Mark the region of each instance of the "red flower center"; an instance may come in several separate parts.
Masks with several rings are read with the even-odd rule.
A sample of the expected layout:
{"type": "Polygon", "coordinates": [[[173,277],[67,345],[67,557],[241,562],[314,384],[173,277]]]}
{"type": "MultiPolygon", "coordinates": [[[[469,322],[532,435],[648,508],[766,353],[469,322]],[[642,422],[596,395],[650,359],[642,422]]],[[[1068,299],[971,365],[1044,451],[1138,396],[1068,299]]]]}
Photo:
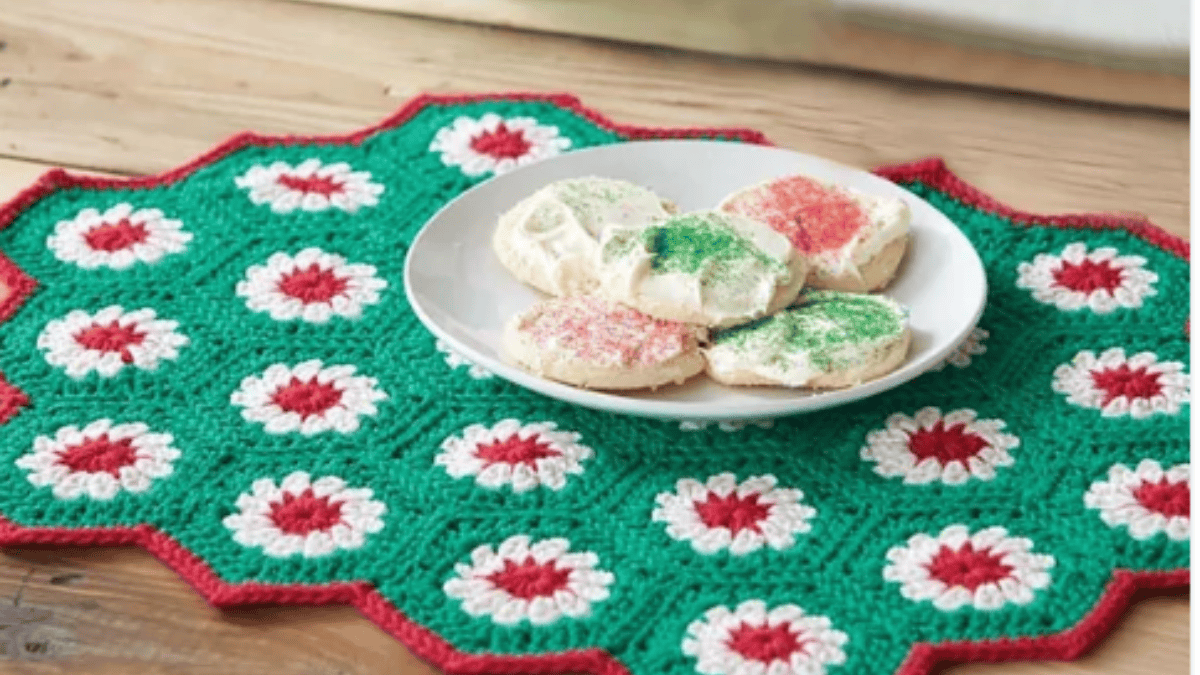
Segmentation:
{"type": "Polygon", "coordinates": [[[1121,268],[1115,267],[1107,260],[1096,262],[1085,258],[1081,263],[1075,264],[1067,261],[1063,261],[1062,267],[1053,271],[1055,282],[1060,286],[1073,290],[1088,293],[1098,290],[1104,290],[1110,293],[1122,284],[1123,272],[1121,268]]]}
{"type": "Polygon", "coordinates": [[[1001,562],[1002,556],[985,549],[977,550],[968,542],[956,551],[944,545],[927,566],[930,576],[952,587],[961,586],[972,592],[984,584],[997,582],[1010,576],[1014,568],[1001,562]]]}
{"type": "Polygon", "coordinates": [[[343,183],[328,177],[311,175],[303,177],[283,174],[276,179],[277,183],[289,189],[296,190],[306,193],[316,193],[328,197],[334,194],[343,192],[345,188],[343,183]]]}
{"type": "Polygon", "coordinates": [[[303,418],[322,414],[340,403],[343,395],[342,391],[331,383],[319,383],[315,379],[305,382],[293,377],[290,383],[276,391],[272,397],[272,401],[285,411],[298,413],[303,418]]]}
{"type": "Polygon", "coordinates": [[[909,437],[909,449],[920,461],[933,456],[943,464],[952,461],[965,461],[969,458],[977,455],[988,443],[984,438],[977,434],[965,431],[966,423],[959,423],[946,427],[941,419],[930,428],[920,428],[909,437]]]}
{"type": "Polygon", "coordinates": [[[304,535],[317,531],[327,531],[341,522],[342,510],[342,502],[331,502],[329,496],[316,497],[312,489],[308,488],[298,496],[285,492],[281,501],[272,503],[269,518],[280,530],[288,534],[304,535]]]}
{"type": "Polygon", "coordinates": [[[317,264],[313,263],[306,269],[293,271],[282,278],[278,285],[278,289],[283,293],[307,303],[316,303],[329,302],[335,297],[343,293],[348,286],[350,280],[338,276],[333,271],[320,268],[317,264]]]}
{"type": "Polygon", "coordinates": [[[1162,393],[1162,386],[1159,382],[1159,373],[1148,372],[1146,365],[1132,370],[1126,363],[1116,367],[1098,371],[1092,371],[1090,374],[1094,384],[1097,388],[1105,392],[1103,406],[1121,396],[1127,397],[1130,401],[1141,398],[1150,398],[1162,393]]]}
{"type": "Polygon", "coordinates": [[[723,498],[710,491],[705,502],[696,502],[695,508],[700,519],[709,528],[725,527],[735,536],[745,528],[758,533],[760,523],[767,518],[770,512],[770,505],[761,503],[757,494],[751,494],[740,498],[735,492],[723,498]]]}
{"type": "Polygon", "coordinates": [[[1188,482],[1169,483],[1165,477],[1156,483],[1145,483],[1136,489],[1133,495],[1138,502],[1151,511],[1159,513],[1167,517],[1190,517],[1190,488],[1188,482]]]}
{"type": "Polygon", "coordinates": [[[551,448],[549,444],[542,441],[536,436],[528,439],[521,439],[515,434],[502,441],[476,447],[475,455],[489,464],[500,463],[516,464],[522,463],[534,468],[538,459],[560,456],[561,453],[551,448]]]}
{"type": "Polygon", "coordinates": [[[58,463],[63,465],[73,472],[99,473],[106,472],[117,478],[121,468],[133,465],[136,460],[136,453],[131,439],[110,440],[105,433],[98,438],[86,440],[80,444],[69,447],[59,455],[58,463]]]}
{"type": "Polygon", "coordinates": [[[788,662],[793,654],[802,651],[807,642],[791,631],[787,624],[782,624],[772,627],[751,625],[744,623],[731,631],[727,643],[729,648],[747,659],[769,664],[775,660],[788,662]]]}
{"type": "Polygon", "coordinates": [[[471,138],[470,147],[477,152],[498,159],[510,158],[515,159],[523,156],[531,149],[531,144],[525,138],[521,130],[511,131],[501,122],[494,131],[488,131],[471,138]]]}
{"type": "Polygon", "coordinates": [[[134,223],[124,218],[114,223],[103,223],[90,229],[85,233],[84,238],[88,246],[94,250],[113,252],[125,249],[136,244],[144,242],[149,237],[149,233],[143,222],[134,223]]]}
{"type": "Polygon", "coordinates": [[[118,352],[125,364],[133,362],[133,357],[129,350],[130,347],[141,344],[146,339],[146,334],[140,331],[136,325],[120,326],[116,320],[107,325],[95,324],[76,334],[74,338],[76,342],[85,348],[105,352],[118,352]]]}
{"type": "Polygon", "coordinates": [[[528,600],[538,597],[548,597],[567,587],[571,569],[559,569],[553,561],[538,563],[531,557],[527,557],[525,561],[519,564],[505,559],[504,568],[489,575],[487,579],[497,587],[518,598],[528,600]]]}

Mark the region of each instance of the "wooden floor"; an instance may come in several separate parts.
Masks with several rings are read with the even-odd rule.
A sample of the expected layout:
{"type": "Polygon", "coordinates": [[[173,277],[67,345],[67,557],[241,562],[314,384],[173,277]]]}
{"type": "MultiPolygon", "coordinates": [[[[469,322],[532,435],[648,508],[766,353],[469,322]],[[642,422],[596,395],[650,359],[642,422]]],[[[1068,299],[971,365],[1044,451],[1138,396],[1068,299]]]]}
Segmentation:
{"type": "MultiPolygon", "coordinates": [[[[1018,208],[1042,212],[1097,211],[1139,212],[1176,234],[1188,233],[1188,121],[1178,113],[1113,108],[791,66],[776,65],[271,0],[6,0],[0,8],[0,198],[7,198],[51,164],[107,173],[155,173],[181,163],[238,130],[306,134],[347,131],[376,121],[420,91],[571,90],[587,104],[623,122],[657,125],[733,125],[757,128],[781,145],[864,167],[939,154],[963,177],[1018,208]]],[[[212,610],[161,564],[135,550],[6,549],[0,563],[0,674],[181,673],[413,675],[432,673],[389,637],[347,608],[212,610]],[[23,628],[19,659],[5,646],[17,623],[23,628]]],[[[1075,664],[1020,664],[955,666],[947,672],[1002,675],[1037,674],[1178,675],[1188,668],[1188,605],[1186,595],[1143,598],[1105,646],[1075,664]]]]}

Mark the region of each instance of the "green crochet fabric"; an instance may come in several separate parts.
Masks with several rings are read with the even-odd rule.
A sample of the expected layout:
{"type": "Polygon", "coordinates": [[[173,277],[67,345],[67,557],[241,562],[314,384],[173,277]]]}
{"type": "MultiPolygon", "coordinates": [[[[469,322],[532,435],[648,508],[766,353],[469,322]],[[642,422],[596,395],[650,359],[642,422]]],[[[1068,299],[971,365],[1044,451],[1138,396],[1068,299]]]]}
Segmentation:
{"type": "Polygon", "coordinates": [[[2,213],[0,277],[14,292],[0,314],[0,543],[140,543],[173,566],[213,602],[351,602],[422,656],[448,671],[632,673],[636,675],[924,672],[936,659],[1071,658],[1107,629],[1134,586],[1185,584],[1188,564],[1187,245],[1148,227],[1100,218],[1039,219],[1007,210],[957,180],[936,160],[881,171],[946,213],[970,237],[986,266],[991,295],[978,330],[945,364],[901,388],[837,409],[758,424],[706,426],[617,417],[550,400],[496,378],[435,343],[406,304],[401,275],[408,244],[436,209],[491,174],[564,151],[638,137],[693,135],[757,141],[751,132],[644,130],[614,125],[565,96],[510,96],[419,99],[383,126],[338,140],[239,138],[178,172],[138,182],[85,181],[53,173],[2,213]]]}

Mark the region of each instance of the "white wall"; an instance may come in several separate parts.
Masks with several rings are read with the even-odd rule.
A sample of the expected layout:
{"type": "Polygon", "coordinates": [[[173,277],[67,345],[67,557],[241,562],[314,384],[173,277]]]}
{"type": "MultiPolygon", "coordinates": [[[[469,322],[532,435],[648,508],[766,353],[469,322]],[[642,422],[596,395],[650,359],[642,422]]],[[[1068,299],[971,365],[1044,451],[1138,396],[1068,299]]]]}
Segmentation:
{"type": "Polygon", "coordinates": [[[1190,20],[1188,0],[832,0],[833,4],[841,8],[903,14],[919,21],[925,19],[998,37],[1068,45],[1105,51],[1111,50],[1186,55],[1188,50],[1190,20]]]}

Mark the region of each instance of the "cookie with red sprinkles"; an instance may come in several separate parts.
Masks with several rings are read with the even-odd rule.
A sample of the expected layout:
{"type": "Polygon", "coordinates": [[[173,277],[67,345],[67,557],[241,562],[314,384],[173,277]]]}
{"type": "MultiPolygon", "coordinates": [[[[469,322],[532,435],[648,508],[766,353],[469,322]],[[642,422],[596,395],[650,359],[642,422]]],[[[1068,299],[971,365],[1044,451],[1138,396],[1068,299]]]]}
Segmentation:
{"type": "Polygon", "coordinates": [[[700,343],[706,336],[705,328],[699,326],[654,318],[633,309],[592,296],[545,299],[509,321],[503,337],[504,350],[509,359],[540,376],[578,386],[597,389],[628,389],[651,388],[673,383],[680,383],[704,370],[704,360],[700,352],[700,343]]]}
{"type": "Polygon", "coordinates": [[[762,221],[786,237],[811,266],[807,286],[814,288],[860,292],[876,291],[886,287],[895,274],[906,250],[909,232],[910,210],[902,199],[870,195],[848,187],[829,184],[807,176],[794,175],[773,179],[738,191],[725,198],[718,207],[722,210],[762,221]]]}

